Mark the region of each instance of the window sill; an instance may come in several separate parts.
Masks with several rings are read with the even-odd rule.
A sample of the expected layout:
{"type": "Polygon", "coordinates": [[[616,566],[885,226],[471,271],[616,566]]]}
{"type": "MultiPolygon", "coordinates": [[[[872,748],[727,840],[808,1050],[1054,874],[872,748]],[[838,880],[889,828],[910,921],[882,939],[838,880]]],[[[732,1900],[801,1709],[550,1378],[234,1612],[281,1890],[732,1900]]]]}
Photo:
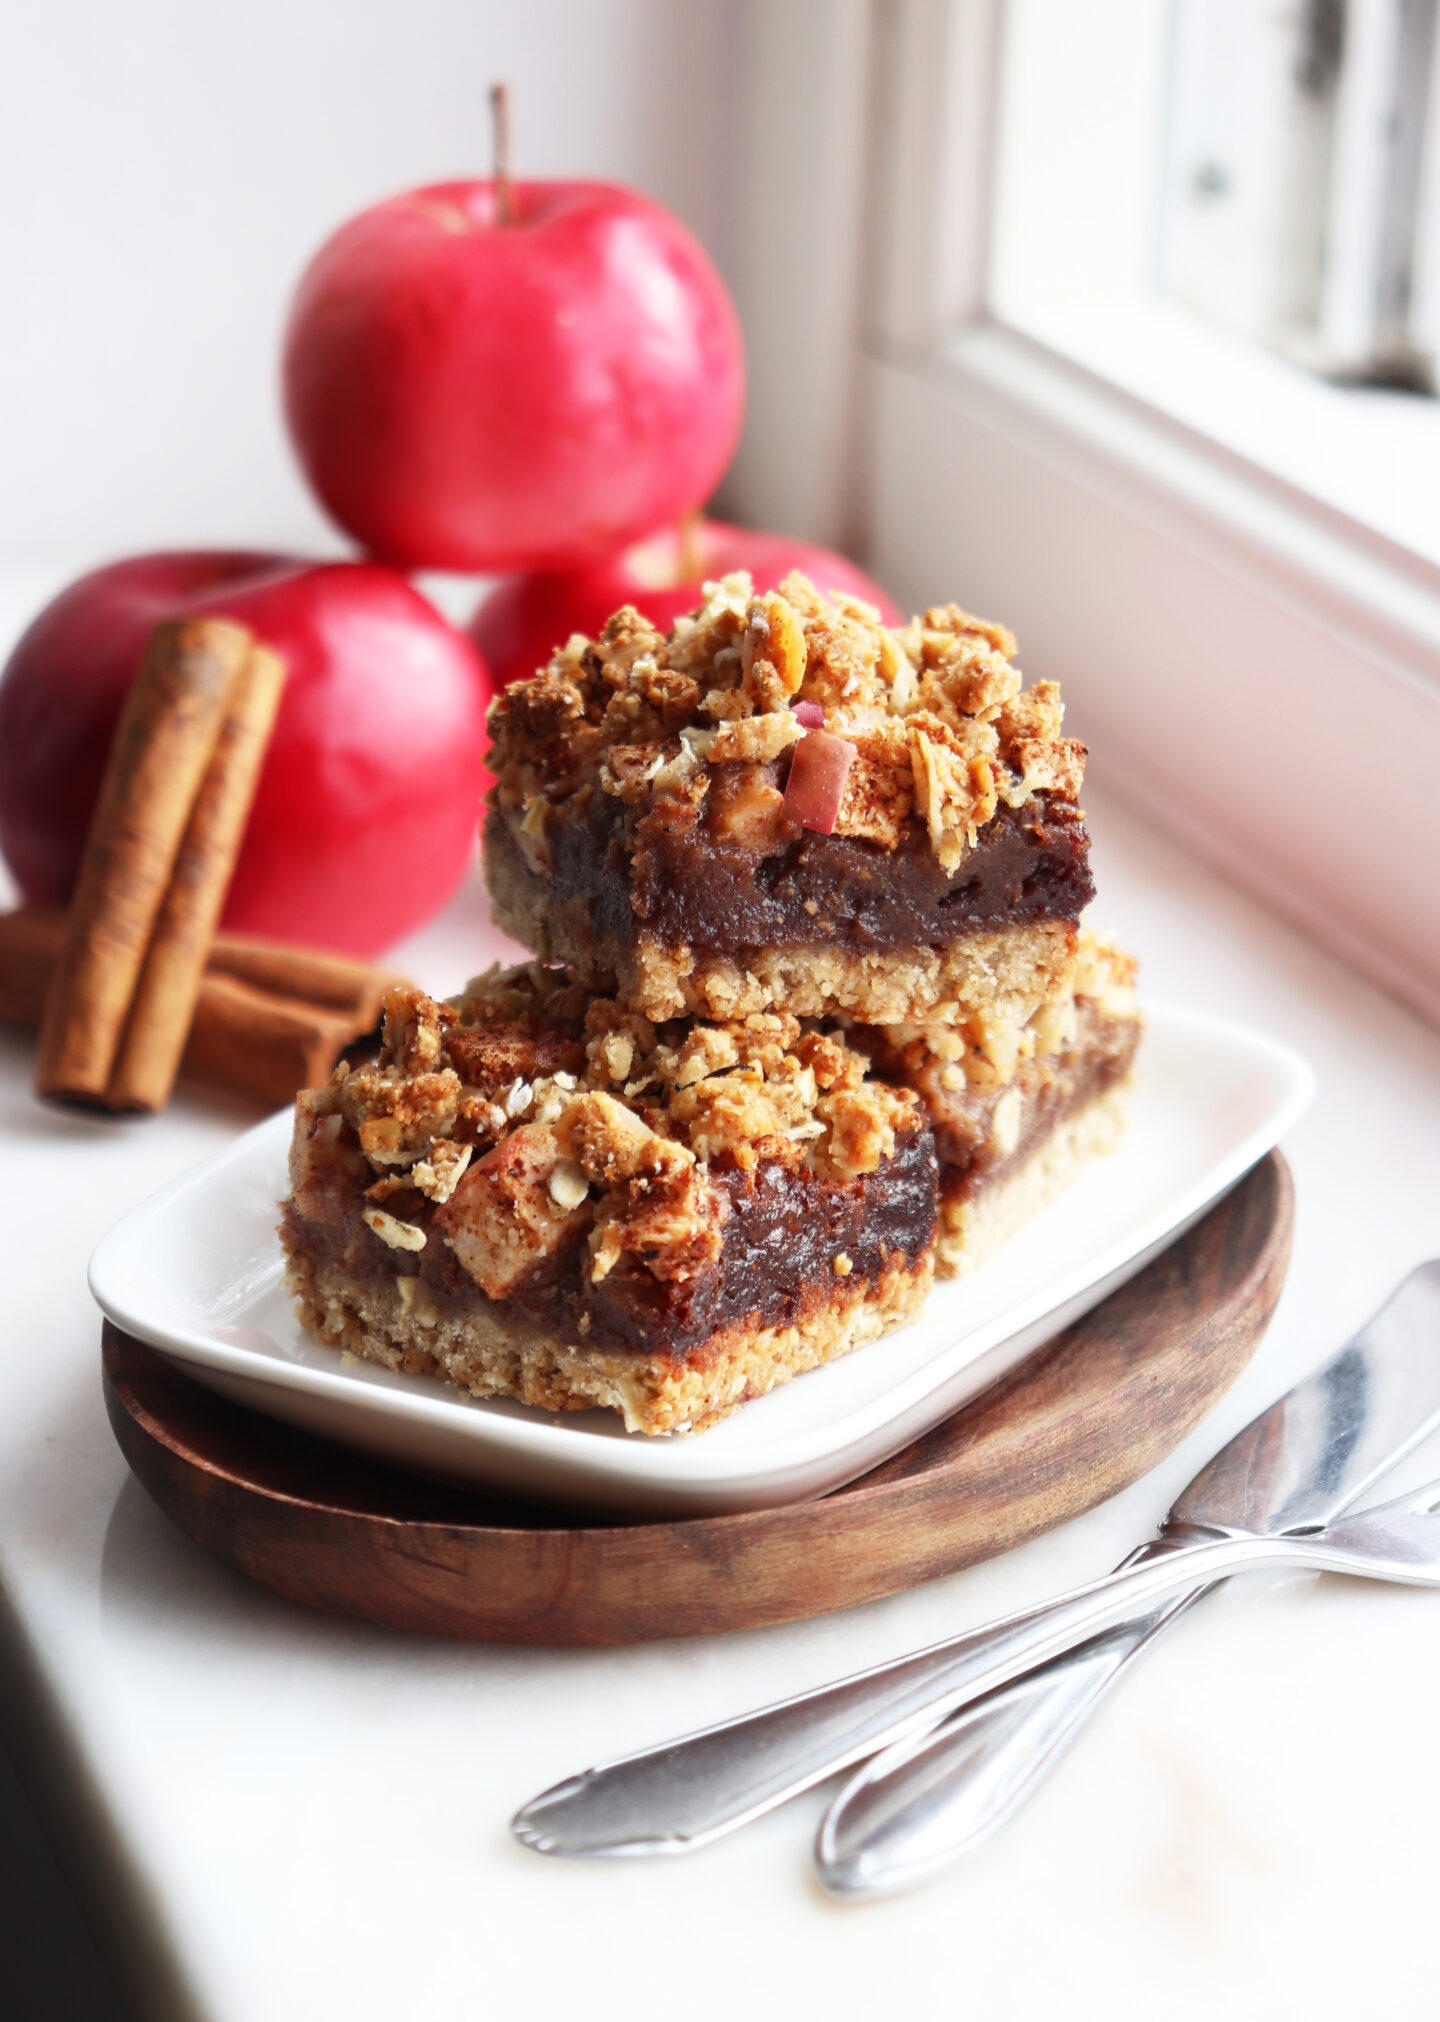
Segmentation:
{"type": "Polygon", "coordinates": [[[1128,297],[1065,306],[1039,305],[1004,317],[1010,327],[1139,407],[1167,419],[1233,460],[1236,468],[1321,512],[1352,539],[1374,539],[1440,569],[1440,399],[1382,388],[1335,385],[1245,340],[1216,331],[1164,299],[1128,297]]]}
{"type": "Polygon", "coordinates": [[[1440,566],[1180,421],[1013,330],[977,325],[927,358],[875,357],[867,365],[871,406],[870,560],[902,604],[953,595],[1016,626],[1028,675],[1063,681],[1072,728],[1096,750],[1095,776],[1275,909],[1440,1024],[1440,566]]]}

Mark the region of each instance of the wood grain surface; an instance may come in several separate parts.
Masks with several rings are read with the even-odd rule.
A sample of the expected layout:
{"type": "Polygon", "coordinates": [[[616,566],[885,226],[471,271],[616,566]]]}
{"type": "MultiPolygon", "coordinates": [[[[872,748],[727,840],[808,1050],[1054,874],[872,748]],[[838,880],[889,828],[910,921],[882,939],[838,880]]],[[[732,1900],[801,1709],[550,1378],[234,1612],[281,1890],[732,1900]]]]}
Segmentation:
{"type": "Polygon", "coordinates": [[[102,1352],[110,1421],[130,1465],[159,1506],[198,1543],[249,1577],[305,1605],[418,1633],[526,1644],[619,1644],[726,1631],[817,1615],[887,1595],[998,1554],[1085,1511],[1130,1484],[1172,1450],[1212,1408],[1249,1360],[1272,1315],[1288,1265],[1294,1196],[1286,1163],[1274,1152],[1142,1273],[980,1398],[862,1479],[815,1502],[755,1513],[672,1522],[607,1521],[440,1486],[306,1436],[213,1395],[107,1322],[102,1352]]]}

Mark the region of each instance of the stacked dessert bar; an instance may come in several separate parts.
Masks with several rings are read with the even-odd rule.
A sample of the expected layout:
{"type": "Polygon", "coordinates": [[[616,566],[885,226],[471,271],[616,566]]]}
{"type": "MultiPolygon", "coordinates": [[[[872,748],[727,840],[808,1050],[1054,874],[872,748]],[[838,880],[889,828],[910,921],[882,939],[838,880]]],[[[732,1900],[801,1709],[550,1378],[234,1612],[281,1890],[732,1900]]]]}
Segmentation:
{"type": "Polygon", "coordinates": [[[1055,685],[1021,686],[1011,635],[950,605],[894,631],[868,606],[793,577],[765,596],[734,575],[666,637],[627,608],[593,641],[577,637],[493,705],[493,791],[483,844],[496,921],[539,959],[477,980],[454,1003],[392,992],[380,1059],[300,1098],[284,1227],[292,1289],[312,1330],[369,1358],[553,1409],[616,1408],[636,1432],[697,1430],[787,1378],[869,1340],[915,1313],[934,1273],[969,1269],[1116,1136],[1139,1027],[1129,958],[1079,929],[1092,889],[1079,793],[1085,749],[1063,735],[1055,685]]]}

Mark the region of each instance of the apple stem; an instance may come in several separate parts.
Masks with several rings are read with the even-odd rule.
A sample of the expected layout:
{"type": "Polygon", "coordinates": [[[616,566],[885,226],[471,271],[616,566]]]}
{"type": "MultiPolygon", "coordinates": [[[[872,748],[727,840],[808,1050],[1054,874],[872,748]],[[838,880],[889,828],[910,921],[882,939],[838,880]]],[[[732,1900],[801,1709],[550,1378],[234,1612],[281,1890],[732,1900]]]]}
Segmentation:
{"type": "Polygon", "coordinates": [[[509,86],[501,81],[490,88],[490,99],[492,118],[495,209],[497,223],[504,228],[514,224],[513,192],[509,171],[510,149],[509,86]]]}
{"type": "Polygon", "coordinates": [[[699,509],[693,509],[682,517],[679,529],[679,572],[681,581],[689,581],[698,575],[702,566],[698,536],[701,514],[699,509]]]}

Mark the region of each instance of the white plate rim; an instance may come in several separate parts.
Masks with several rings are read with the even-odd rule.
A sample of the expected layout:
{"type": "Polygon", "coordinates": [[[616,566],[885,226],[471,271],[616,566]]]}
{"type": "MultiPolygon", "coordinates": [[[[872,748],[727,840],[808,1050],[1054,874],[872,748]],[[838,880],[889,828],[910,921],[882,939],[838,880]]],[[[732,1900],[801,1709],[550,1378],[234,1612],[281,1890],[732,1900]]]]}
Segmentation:
{"type": "Polygon", "coordinates": [[[89,1264],[89,1286],[96,1303],[114,1324],[178,1362],[250,1384],[295,1392],[415,1425],[464,1431],[477,1448],[493,1447],[572,1478],[572,1495],[616,1507],[623,1491],[705,1497],[741,1477],[753,1494],[769,1476],[794,1475],[861,1444],[882,1426],[904,1421],[926,1397],[943,1392],[956,1375],[1100,1285],[1118,1284],[1181,1233],[1272,1149],[1302,1115],[1314,1090],[1310,1065],[1286,1043],[1229,1018],[1154,1001],[1145,1004],[1146,1017],[1241,1044],[1276,1068],[1287,1093],[1186,1191],[1070,1273],[994,1321],[936,1352],[892,1386],[835,1419],[797,1428],[760,1451],[758,1466],[744,1467],[745,1456],[706,1448],[705,1435],[667,1440],[597,1437],[538,1413],[532,1418],[489,1413],[430,1378],[416,1378],[414,1391],[357,1384],[343,1367],[315,1368],[173,1326],[131,1303],[124,1290],[124,1257],[134,1240],[190,1192],[223,1179],[228,1168],[247,1163],[264,1144],[288,1142],[293,1111],[278,1111],[129,1210],[98,1245],[89,1264]],[[951,1368],[962,1345],[965,1360],[951,1368]]]}

